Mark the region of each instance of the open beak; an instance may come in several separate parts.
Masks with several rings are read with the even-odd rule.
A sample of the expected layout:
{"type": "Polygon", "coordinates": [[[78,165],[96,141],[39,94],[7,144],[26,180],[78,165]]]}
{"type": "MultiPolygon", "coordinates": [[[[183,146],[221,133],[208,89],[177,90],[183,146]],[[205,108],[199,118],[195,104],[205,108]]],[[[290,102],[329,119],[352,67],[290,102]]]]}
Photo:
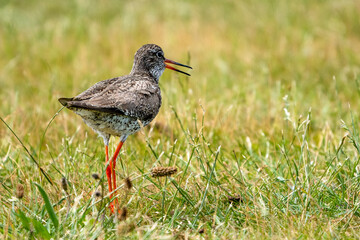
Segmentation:
{"type": "MultiPolygon", "coordinates": [[[[168,59],[164,59],[166,60],[163,62],[173,64],[180,66],[185,67],[192,69],[192,67],[176,62],[168,59]]],[[[187,73],[177,69],[173,67],[168,65],[169,64],[165,64],[165,68],[166,68],[182,73],[186,75],[191,76],[191,75],[187,73]]]]}

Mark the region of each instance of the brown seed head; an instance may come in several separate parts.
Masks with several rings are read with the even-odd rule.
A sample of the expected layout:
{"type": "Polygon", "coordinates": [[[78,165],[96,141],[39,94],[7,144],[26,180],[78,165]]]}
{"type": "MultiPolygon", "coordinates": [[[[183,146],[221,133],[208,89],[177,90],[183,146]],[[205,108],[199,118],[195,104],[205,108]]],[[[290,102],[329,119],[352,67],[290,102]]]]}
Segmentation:
{"type": "Polygon", "coordinates": [[[175,167],[156,167],[151,170],[151,176],[153,177],[157,177],[170,176],[177,172],[177,168],[175,167]]]}
{"type": "Polygon", "coordinates": [[[229,203],[242,203],[243,201],[242,197],[240,195],[237,195],[233,196],[228,196],[228,199],[229,203]]]}
{"type": "Polygon", "coordinates": [[[132,183],[129,177],[127,177],[126,179],[125,177],[124,183],[125,181],[125,186],[129,191],[132,187],[132,183]]]}
{"type": "Polygon", "coordinates": [[[98,198],[98,197],[102,197],[100,196],[102,195],[100,191],[96,191],[94,194],[94,196],[98,198]]]}
{"type": "Polygon", "coordinates": [[[117,232],[118,236],[126,234],[134,230],[136,226],[133,222],[127,223],[129,222],[122,222],[117,225],[117,232]]]}
{"type": "Polygon", "coordinates": [[[16,190],[16,196],[18,199],[22,199],[24,195],[24,186],[22,184],[18,184],[16,190]]]}
{"type": "Polygon", "coordinates": [[[68,184],[66,179],[64,176],[61,180],[61,185],[64,191],[66,192],[68,188],[68,184]]]}
{"type": "Polygon", "coordinates": [[[127,217],[128,211],[127,213],[127,209],[128,208],[124,207],[119,211],[119,213],[118,217],[119,221],[125,221],[127,217]]]}
{"type": "Polygon", "coordinates": [[[118,237],[120,235],[126,234],[128,231],[128,224],[124,222],[121,222],[121,223],[117,225],[117,233],[118,237]]]}
{"type": "Polygon", "coordinates": [[[100,177],[97,173],[93,173],[92,176],[92,178],[96,179],[94,180],[99,180],[100,178],[100,177]]]}

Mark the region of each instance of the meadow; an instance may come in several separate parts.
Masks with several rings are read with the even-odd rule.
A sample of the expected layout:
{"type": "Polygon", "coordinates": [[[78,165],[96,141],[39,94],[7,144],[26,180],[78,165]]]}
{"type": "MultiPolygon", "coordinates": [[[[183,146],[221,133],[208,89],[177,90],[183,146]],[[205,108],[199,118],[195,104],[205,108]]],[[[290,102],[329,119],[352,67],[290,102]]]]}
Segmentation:
{"type": "MultiPolygon", "coordinates": [[[[280,239],[360,239],[360,140],[359,136],[360,58],[360,2],[355,0],[339,1],[289,1],[285,0],[267,1],[205,0],[185,1],[135,1],[95,0],[41,1],[0,0],[0,176],[0,236],[4,239],[280,239]],[[58,97],[73,97],[99,81],[130,73],[135,51],[145,43],[155,43],[162,47],[167,58],[193,66],[190,77],[166,70],[160,80],[163,102],[160,112],[152,124],[126,140],[117,164],[118,198],[122,209],[128,210],[126,216],[110,215],[107,195],[103,141],[72,112],[61,108],[58,97]],[[178,168],[172,176],[157,178],[151,177],[151,169],[161,166],[178,168]],[[124,183],[125,177],[131,180],[131,188],[124,183]],[[100,175],[100,181],[92,177],[93,173],[100,175]]],[[[111,154],[115,150],[118,139],[112,138],[109,149],[111,154]]]]}

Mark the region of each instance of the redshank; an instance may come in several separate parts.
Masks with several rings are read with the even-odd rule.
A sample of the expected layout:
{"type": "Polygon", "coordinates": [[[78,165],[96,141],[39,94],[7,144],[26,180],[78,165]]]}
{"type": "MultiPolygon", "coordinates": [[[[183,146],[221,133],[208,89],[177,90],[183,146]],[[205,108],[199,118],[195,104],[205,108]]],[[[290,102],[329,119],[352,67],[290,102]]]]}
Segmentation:
{"type": "MultiPolygon", "coordinates": [[[[129,75],[114,78],[102,81],[97,83],[85,91],[73,98],[59,98],[61,104],[82,117],[85,123],[89,126],[102,137],[104,141],[107,167],[106,172],[108,183],[110,198],[116,193],[116,179],[115,172],[116,160],[122,146],[128,136],[138,131],[144,126],[148,125],[158,114],[161,104],[161,92],[158,84],[160,77],[166,68],[191,76],[190,75],[165,63],[173,64],[191,69],[191,67],[165,58],[162,49],[158,46],[154,44],[146,44],[139,49],[135,54],[133,66],[129,75]],[[110,162],[109,161],[108,148],[110,136],[116,136],[120,137],[120,141],[110,162]]],[[[114,206],[112,202],[110,205],[111,212],[114,212],[114,206]]]]}

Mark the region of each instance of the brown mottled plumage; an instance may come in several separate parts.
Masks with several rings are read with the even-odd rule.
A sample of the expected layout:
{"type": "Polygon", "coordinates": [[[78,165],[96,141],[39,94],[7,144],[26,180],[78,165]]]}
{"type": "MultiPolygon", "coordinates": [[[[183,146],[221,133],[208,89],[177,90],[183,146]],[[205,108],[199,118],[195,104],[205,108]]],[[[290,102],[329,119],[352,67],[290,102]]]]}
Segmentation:
{"type": "Polygon", "coordinates": [[[166,68],[189,75],[166,64],[167,63],[175,64],[181,66],[191,68],[191,67],[166,59],[161,48],[154,44],[148,44],[143,46],[136,52],[132,69],[129,75],[110,79],[99,82],[77,96],[72,98],[59,98],[60,103],[82,117],[85,123],[97,132],[104,140],[106,152],[106,161],[108,161],[108,144],[111,135],[120,137],[120,142],[108,167],[107,172],[110,193],[114,189],[116,189],[115,174],[114,170],[115,166],[115,161],[123,143],[128,136],[140,130],[142,126],[146,126],[155,118],[159,111],[161,104],[161,93],[158,83],[160,77],[166,68]],[[113,173],[113,185],[111,182],[111,176],[113,173]]]}

